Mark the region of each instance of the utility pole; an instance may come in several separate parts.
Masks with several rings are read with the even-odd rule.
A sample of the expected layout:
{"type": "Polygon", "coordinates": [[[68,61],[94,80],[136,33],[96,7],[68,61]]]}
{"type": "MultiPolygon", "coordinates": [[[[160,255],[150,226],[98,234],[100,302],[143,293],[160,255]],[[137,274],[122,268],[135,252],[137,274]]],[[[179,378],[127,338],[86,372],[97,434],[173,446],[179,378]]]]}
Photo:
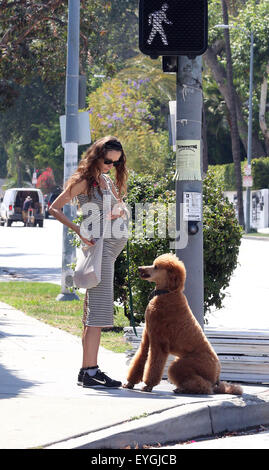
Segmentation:
{"type": "MultiPolygon", "coordinates": [[[[253,41],[254,43],[253,30],[250,33],[251,44],[250,49],[250,69],[249,92],[249,106],[248,129],[248,139],[247,158],[248,166],[251,170],[252,148],[252,105],[253,83],[253,41]]],[[[248,233],[250,232],[250,195],[251,193],[249,185],[246,190],[246,221],[245,232],[248,233]]]]}
{"type": "MultiPolygon", "coordinates": [[[[185,289],[185,294],[191,309],[198,322],[203,328],[204,322],[204,287],[203,264],[203,233],[202,210],[202,151],[202,107],[203,103],[202,88],[202,61],[201,56],[190,58],[186,56],[179,56],[177,71],[177,105],[176,138],[176,190],[177,224],[181,225],[185,219],[188,223],[188,242],[186,247],[182,249],[176,249],[176,256],[185,263],[187,275],[185,289]],[[180,218],[180,206],[183,202],[183,221],[180,218]]],[[[181,228],[177,227],[178,233],[181,228]]]]}
{"type": "MultiPolygon", "coordinates": [[[[80,24],[80,0],[68,0],[68,31],[67,54],[66,81],[65,109],[66,115],[66,125],[64,151],[64,185],[76,169],[78,164],[78,145],[79,141],[78,124],[78,110],[79,88],[79,46],[80,24]]],[[[63,224],[62,272],[61,287],[61,294],[58,295],[57,300],[79,300],[78,296],[74,293],[70,292],[69,288],[73,286],[73,273],[72,269],[69,265],[75,261],[76,253],[76,248],[71,245],[67,227],[63,224]]],[[[63,210],[65,216],[72,220],[76,217],[76,206],[69,203],[64,206],[63,210]]]]}
{"type": "Polygon", "coordinates": [[[176,228],[177,234],[175,244],[176,255],[184,262],[187,273],[185,293],[193,313],[199,323],[203,328],[204,318],[203,255],[202,193],[202,160],[201,156],[202,148],[202,64],[201,55],[207,50],[208,26],[208,13],[207,0],[194,0],[182,3],[177,0],[139,0],[139,47],[141,51],[152,58],[163,57],[163,71],[170,73],[177,72],[177,106],[176,129],[176,228]],[[188,240],[179,240],[187,223],[188,225],[188,240]],[[181,207],[183,207],[183,217],[181,217],[181,207]]]}

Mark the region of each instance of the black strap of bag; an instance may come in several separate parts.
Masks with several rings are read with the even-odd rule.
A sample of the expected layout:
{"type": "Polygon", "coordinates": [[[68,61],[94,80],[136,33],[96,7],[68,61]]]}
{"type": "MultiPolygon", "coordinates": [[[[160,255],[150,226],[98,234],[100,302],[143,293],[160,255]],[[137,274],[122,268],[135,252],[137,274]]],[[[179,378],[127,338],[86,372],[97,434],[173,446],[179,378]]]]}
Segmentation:
{"type": "Polygon", "coordinates": [[[138,336],[136,330],[135,326],[135,322],[133,314],[133,306],[132,293],[130,279],[130,264],[129,245],[129,239],[127,242],[127,264],[128,282],[129,297],[130,309],[130,321],[134,331],[135,335],[138,336]]]}

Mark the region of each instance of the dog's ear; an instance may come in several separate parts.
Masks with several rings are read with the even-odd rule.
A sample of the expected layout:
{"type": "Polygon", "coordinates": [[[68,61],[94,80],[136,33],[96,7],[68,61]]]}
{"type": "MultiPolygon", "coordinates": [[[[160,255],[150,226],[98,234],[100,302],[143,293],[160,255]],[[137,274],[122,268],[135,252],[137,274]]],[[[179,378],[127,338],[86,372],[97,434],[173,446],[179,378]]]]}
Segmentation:
{"type": "Polygon", "coordinates": [[[186,272],[183,263],[181,263],[175,267],[173,267],[173,269],[168,271],[168,286],[169,290],[175,290],[179,288],[181,292],[182,290],[183,292],[186,276],[186,272]]]}

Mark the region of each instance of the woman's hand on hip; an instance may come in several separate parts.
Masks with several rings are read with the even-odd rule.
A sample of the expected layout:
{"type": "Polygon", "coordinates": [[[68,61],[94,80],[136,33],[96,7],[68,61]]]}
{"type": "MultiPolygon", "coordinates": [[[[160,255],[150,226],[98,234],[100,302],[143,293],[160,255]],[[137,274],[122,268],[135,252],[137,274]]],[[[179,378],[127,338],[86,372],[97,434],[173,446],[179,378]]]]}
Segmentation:
{"type": "Polygon", "coordinates": [[[88,245],[89,246],[94,246],[96,242],[95,241],[93,238],[89,239],[82,236],[80,232],[80,229],[77,233],[84,244],[88,245]]]}

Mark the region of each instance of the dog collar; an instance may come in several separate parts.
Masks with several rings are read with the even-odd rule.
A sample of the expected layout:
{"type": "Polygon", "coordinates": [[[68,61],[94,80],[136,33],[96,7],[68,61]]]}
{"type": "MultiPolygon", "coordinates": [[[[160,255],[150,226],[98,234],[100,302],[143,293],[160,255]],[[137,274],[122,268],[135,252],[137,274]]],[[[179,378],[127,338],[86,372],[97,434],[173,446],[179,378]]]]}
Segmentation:
{"type": "Polygon", "coordinates": [[[155,296],[157,296],[163,294],[169,293],[169,291],[164,289],[154,289],[149,295],[149,300],[150,300],[155,296]]]}

